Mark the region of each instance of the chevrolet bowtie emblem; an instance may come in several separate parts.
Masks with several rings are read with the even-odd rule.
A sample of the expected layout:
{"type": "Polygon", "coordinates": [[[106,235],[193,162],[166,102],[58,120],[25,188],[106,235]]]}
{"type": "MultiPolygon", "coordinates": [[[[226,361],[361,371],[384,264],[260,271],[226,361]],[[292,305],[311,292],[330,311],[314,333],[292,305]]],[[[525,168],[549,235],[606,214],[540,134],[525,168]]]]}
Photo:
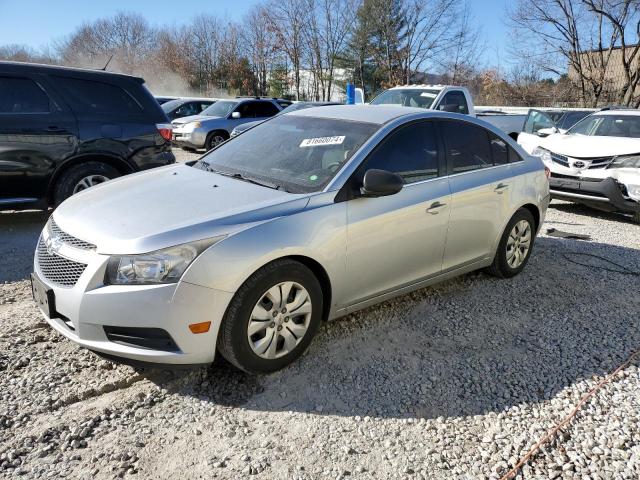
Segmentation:
{"type": "Polygon", "coordinates": [[[59,237],[55,236],[50,236],[50,237],[46,239],[45,244],[48,254],[51,255],[58,253],[58,252],[62,246],[63,242],[62,241],[59,237]]]}

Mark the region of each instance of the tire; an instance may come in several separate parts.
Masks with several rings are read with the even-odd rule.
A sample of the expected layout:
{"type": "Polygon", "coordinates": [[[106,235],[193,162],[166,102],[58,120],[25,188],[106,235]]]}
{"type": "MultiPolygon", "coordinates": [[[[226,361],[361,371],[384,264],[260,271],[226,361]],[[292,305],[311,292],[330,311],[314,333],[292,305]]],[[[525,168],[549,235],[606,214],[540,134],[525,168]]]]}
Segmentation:
{"type": "Polygon", "coordinates": [[[635,212],[632,217],[632,221],[637,224],[640,224],[640,212],[635,212]]]}
{"type": "Polygon", "coordinates": [[[120,172],[113,167],[105,163],[97,161],[87,161],[72,167],[61,174],[54,187],[54,193],[53,197],[55,206],[57,206],[73,194],[86,188],[91,184],[97,184],[121,176],[120,172]],[[92,178],[91,180],[86,180],[92,178]]]}
{"type": "Polygon", "coordinates": [[[323,307],[323,298],[321,286],[315,275],[304,264],[288,259],[274,261],[255,272],[238,290],[232,300],[223,319],[217,343],[219,351],[225,359],[238,368],[251,374],[272,372],[281,369],[296,360],[309,346],[321,323],[323,307]],[[267,298],[270,291],[283,292],[278,285],[293,284],[288,299],[278,305],[295,305],[286,314],[267,298]],[[296,307],[295,303],[300,302],[306,291],[310,306],[305,302],[296,307]],[[250,336],[249,327],[259,328],[250,336]],[[311,310],[308,314],[299,314],[303,310],[311,310]],[[300,335],[302,328],[307,329],[300,335]],[[274,318],[274,310],[278,316],[274,318]],[[257,352],[264,350],[262,355],[257,352]],[[288,349],[287,342],[291,342],[288,349]]]}
{"type": "Polygon", "coordinates": [[[226,131],[218,131],[210,132],[207,136],[205,143],[205,147],[206,151],[208,151],[217,146],[221,143],[227,140],[229,136],[226,131]]]}
{"type": "MultiPolygon", "coordinates": [[[[524,268],[528,262],[534,245],[536,229],[535,221],[533,215],[527,209],[521,208],[514,215],[508,223],[501,237],[492,265],[487,268],[487,272],[492,275],[501,278],[510,278],[520,273],[524,268]],[[527,251],[522,254],[524,242],[523,240],[526,236],[526,230],[522,238],[519,238],[514,249],[512,242],[509,242],[510,237],[517,225],[521,226],[526,224],[528,227],[529,239],[527,251]],[[520,257],[515,259],[510,254],[511,252],[520,257]]],[[[517,231],[521,231],[520,227],[517,231]]]]}

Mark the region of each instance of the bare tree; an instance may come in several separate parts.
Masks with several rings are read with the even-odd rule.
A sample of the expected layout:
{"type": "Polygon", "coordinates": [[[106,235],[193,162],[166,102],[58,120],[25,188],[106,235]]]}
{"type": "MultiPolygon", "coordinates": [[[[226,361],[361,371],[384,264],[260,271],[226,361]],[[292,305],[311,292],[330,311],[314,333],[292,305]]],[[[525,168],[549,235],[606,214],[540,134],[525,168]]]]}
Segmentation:
{"type": "Polygon", "coordinates": [[[243,22],[244,26],[242,34],[243,48],[247,55],[251,63],[256,80],[256,91],[261,95],[267,95],[269,77],[276,55],[276,41],[274,33],[270,27],[269,17],[269,13],[266,8],[261,6],[250,11],[245,17],[243,22]]]}

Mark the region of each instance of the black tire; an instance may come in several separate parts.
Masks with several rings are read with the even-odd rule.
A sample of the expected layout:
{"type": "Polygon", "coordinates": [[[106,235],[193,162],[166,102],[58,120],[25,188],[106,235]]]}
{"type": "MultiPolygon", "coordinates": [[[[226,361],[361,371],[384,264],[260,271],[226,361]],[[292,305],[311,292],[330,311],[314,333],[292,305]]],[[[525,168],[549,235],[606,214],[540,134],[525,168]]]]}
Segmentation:
{"type": "Polygon", "coordinates": [[[632,217],[633,222],[637,224],[640,224],[640,212],[635,212],[632,217]]]}
{"type": "Polygon", "coordinates": [[[229,137],[229,134],[225,131],[219,130],[208,133],[206,140],[205,145],[206,152],[217,146],[221,143],[218,139],[222,139],[222,141],[226,141],[229,137]]]}
{"type": "Polygon", "coordinates": [[[492,275],[501,278],[510,278],[520,273],[524,268],[528,262],[534,246],[536,230],[535,219],[529,210],[521,207],[513,216],[508,223],[503,233],[498,246],[492,265],[487,268],[487,272],[492,275]],[[509,265],[507,261],[507,243],[510,234],[515,225],[522,220],[528,222],[531,233],[531,239],[529,248],[524,259],[521,264],[514,268],[509,265]]]}
{"type": "Polygon", "coordinates": [[[73,194],[76,187],[81,180],[92,175],[101,176],[111,179],[119,177],[121,175],[119,171],[113,167],[105,163],[98,161],[87,161],[72,167],[62,173],[55,183],[53,195],[54,204],[57,206],[73,194]]]}
{"type": "Polygon", "coordinates": [[[288,259],[283,259],[267,264],[256,272],[239,288],[228,307],[221,325],[217,345],[218,349],[224,358],[236,367],[251,374],[272,372],[283,368],[293,362],[306,350],[316,333],[322,320],[323,302],[322,290],[318,280],[311,270],[299,262],[288,259]],[[251,347],[247,335],[248,324],[254,307],[268,289],[282,282],[293,281],[304,287],[308,292],[312,305],[311,317],[308,328],[301,340],[292,351],[279,358],[265,359],[256,354],[251,347]]]}

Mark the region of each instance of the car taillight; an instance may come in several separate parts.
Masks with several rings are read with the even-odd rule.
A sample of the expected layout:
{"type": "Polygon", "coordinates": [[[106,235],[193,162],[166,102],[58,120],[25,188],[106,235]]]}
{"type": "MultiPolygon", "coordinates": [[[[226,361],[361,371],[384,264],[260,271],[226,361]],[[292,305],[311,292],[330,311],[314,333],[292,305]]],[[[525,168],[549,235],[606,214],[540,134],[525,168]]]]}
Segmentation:
{"type": "Polygon", "coordinates": [[[545,166],[544,170],[547,180],[549,180],[551,176],[551,172],[549,168],[545,166]]]}
{"type": "Polygon", "coordinates": [[[158,131],[163,138],[168,141],[172,141],[172,130],[173,128],[171,124],[157,124],[156,126],[158,130],[158,131]]]}

